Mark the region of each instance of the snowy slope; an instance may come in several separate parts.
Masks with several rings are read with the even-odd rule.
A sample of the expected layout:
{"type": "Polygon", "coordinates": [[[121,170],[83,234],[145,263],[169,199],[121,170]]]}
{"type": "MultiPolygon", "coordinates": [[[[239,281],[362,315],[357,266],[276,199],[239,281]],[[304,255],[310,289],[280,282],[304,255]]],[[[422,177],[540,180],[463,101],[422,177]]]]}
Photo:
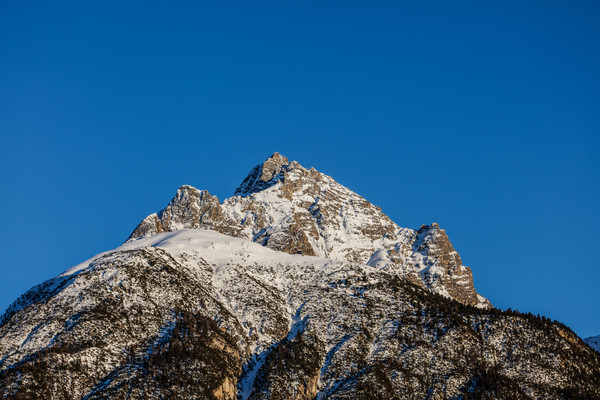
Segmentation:
{"type": "Polygon", "coordinates": [[[600,336],[596,336],[594,337],[590,337],[584,340],[588,345],[597,351],[600,352],[600,336]]]}

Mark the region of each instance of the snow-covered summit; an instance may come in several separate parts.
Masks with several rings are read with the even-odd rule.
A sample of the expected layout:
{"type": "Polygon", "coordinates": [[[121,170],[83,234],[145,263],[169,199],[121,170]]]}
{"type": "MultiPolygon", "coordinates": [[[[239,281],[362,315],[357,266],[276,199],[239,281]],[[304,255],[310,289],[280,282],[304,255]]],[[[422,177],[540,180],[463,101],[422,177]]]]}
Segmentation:
{"type": "Polygon", "coordinates": [[[0,398],[88,399],[165,397],[183,399],[211,398],[221,400],[400,398],[575,398],[600,399],[600,356],[564,325],[529,314],[493,309],[474,289],[470,274],[439,224],[422,225],[419,229],[400,228],[374,205],[315,169],[307,169],[276,154],[248,176],[239,195],[220,201],[206,191],[183,185],[165,208],[146,217],[122,246],[95,256],[22,294],[0,318],[0,398]]]}
{"type": "Polygon", "coordinates": [[[398,226],[378,207],[314,168],[308,169],[276,152],[264,162],[254,167],[232,196],[221,202],[207,191],[185,185],[179,188],[175,196],[164,209],[145,218],[129,237],[130,241],[161,233],[185,229],[209,229],[231,236],[247,239],[272,249],[292,254],[310,255],[365,264],[391,271],[410,281],[467,304],[485,307],[490,305],[489,301],[477,293],[473,285],[471,270],[463,265],[458,254],[452,246],[444,230],[436,224],[426,225],[417,230],[398,226]]]}

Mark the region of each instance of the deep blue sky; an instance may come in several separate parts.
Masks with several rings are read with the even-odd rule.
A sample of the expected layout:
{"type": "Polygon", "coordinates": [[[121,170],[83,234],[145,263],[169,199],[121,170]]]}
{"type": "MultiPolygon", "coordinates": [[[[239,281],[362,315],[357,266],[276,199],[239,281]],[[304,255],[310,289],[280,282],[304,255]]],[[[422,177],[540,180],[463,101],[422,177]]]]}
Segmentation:
{"type": "Polygon", "coordinates": [[[433,2],[198,2],[174,5],[163,2],[99,2],[95,5],[55,2],[4,2],[0,7],[0,163],[2,226],[0,233],[0,308],[4,309],[24,291],[99,252],[118,246],[144,216],[165,206],[180,184],[191,184],[224,198],[231,195],[250,169],[275,151],[330,175],[379,206],[400,225],[415,228],[435,221],[445,228],[466,265],[472,267],[476,288],[498,307],[539,313],[567,324],[583,337],[600,334],[599,196],[600,192],[600,11],[597,1],[433,2]]]}

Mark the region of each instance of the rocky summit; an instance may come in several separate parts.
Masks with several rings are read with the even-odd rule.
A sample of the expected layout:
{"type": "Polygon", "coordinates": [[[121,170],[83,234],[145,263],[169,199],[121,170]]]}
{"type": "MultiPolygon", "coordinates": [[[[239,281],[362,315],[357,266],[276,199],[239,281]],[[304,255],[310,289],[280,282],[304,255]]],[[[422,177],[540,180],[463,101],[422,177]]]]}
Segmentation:
{"type": "Polygon", "coordinates": [[[277,153],[253,169],[231,197],[221,201],[204,190],[183,185],[165,208],[145,218],[121,247],[100,254],[29,290],[13,303],[0,318],[0,397],[13,399],[385,399],[600,399],[600,355],[564,325],[543,317],[496,309],[474,289],[471,270],[465,267],[444,230],[434,223],[413,229],[399,227],[376,206],[313,168],[307,169],[277,153]]]}
{"type": "Polygon", "coordinates": [[[328,176],[312,168],[307,169],[276,152],[262,164],[255,166],[239,187],[235,191],[235,195],[221,202],[207,191],[185,186],[180,187],[172,200],[164,209],[145,218],[131,234],[129,241],[164,232],[172,232],[183,228],[194,229],[210,229],[224,234],[249,240],[278,251],[294,254],[300,254],[366,264],[399,276],[432,291],[457,300],[461,303],[481,307],[490,307],[489,301],[475,291],[470,268],[463,266],[459,255],[453,247],[445,231],[435,223],[415,229],[401,228],[377,207],[328,176]]]}

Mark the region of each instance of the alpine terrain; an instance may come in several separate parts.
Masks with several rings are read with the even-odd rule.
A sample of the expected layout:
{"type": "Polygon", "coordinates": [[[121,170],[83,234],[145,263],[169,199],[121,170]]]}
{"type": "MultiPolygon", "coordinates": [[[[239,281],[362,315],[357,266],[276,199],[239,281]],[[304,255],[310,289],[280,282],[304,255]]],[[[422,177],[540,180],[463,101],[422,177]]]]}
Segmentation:
{"type": "Polygon", "coordinates": [[[464,265],[444,230],[434,223],[414,229],[400,227],[374,205],[326,175],[276,153],[251,171],[231,197],[221,201],[206,191],[183,185],[164,209],[143,219],[122,246],[94,257],[27,291],[0,316],[0,396],[10,399],[333,399],[600,399],[600,355],[563,324],[539,316],[495,309],[474,287],[471,270],[464,265]]]}
{"type": "Polygon", "coordinates": [[[587,344],[596,350],[600,352],[600,334],[599,336],[591,337],[588,338],[584,340],[587,344]]]}

